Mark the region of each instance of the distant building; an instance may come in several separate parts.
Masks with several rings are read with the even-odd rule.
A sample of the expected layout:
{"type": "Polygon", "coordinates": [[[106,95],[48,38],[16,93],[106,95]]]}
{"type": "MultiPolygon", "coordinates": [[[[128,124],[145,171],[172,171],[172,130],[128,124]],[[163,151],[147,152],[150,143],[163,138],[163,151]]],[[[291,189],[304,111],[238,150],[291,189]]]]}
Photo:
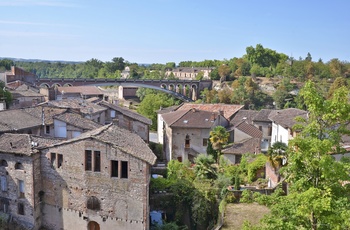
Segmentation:
{"type": "Polygon", "coordinates": [[[68,86],[66,87],[57,87],[56,90],[56,100],[69,99],[76,98],[89,99],[87,98],[97,97],[103,99],[104,94],[103,93],[97,86],[68,86]]]}
{"type": "Polygon", "coordinates": [[[211,71],[215,68],[211,67],[177,67],[179,68],[174,68],[176,69],[166,71],[166,76],[170,76],[172,73],[176,78],[180,79],[189,80],[195,80],[198,74],[201,72],[203,73],[203,79],[210,79],[210,75],[211,71]]]}

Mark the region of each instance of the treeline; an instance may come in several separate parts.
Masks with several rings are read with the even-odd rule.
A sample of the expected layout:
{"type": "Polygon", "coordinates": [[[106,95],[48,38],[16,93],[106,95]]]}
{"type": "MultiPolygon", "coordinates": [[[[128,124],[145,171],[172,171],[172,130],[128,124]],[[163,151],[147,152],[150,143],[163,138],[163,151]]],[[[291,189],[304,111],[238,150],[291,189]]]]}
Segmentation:
{"type": "Polygon", "coordinates": [[[192,61],[183,61],[176,65],[174,61],[163,64],[155,63],[148,65],[141,65],[129,62],[120,57],[115,57],[110,61],[104,62],[94,58],[85,62],[77,63],[47,62],[33,62],[13,61],[6,59],[0,60],[0,70],[8,69],[12,64],[34,73],[39,77],[58,78],[120,78],[126,66],[130,67],[130,74],[129,78],[140,79],[161,79],[165,78],[165,71],[177,67],[215,67],[211,74],[211,79],[216,80],[232,80],[240,76],[253,76],[270,77],[281,76],[295,78],[300,81],[304,81],[307,79],[318,79],[344,77],[350,77],[350,63],[346,61],[342,61],[336,58],[324,63],[321,59],[314,61],[310,53],[307,53],[305,58],[300,57],[296,59],[285,54],[277,52],[268,48],[264,48],[260,43],[254,47],[250,46],[246,48],[246,54],[241,57],[237,57],[227,60],[206,60],[198,62],[192,61]]]}

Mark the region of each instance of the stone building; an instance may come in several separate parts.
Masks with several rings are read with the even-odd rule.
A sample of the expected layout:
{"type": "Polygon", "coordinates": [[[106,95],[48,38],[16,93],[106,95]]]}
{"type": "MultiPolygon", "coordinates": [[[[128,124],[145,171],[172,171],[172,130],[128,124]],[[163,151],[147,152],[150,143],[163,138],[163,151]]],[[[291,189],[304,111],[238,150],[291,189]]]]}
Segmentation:
{"type": "Polygon", "coordinates": [[[199,154],[206,153],[206,150],[210,133],[213,128],[220,125],[226,127],[228,124],[228,120],[219,112],[212,112],[200,110],[194,108],[187,110],[179,110],[163,114],[162,115],[164,122],[164,133],[163,137],[164,139],[163,146],[166,160],[169,161],[173,159],[177,159],[181,161],[188,159],[191,160],[199,154]]]}
{"type": "Polygon", "coordinates": [[[150,167],[156,162],[156,157],[141,138],[135,134],[110,124],[82,134],[78,137],[65,141],[34,136],[27,134],[4,134],[0,136],[0,212],[9,222],[14,221],[30,229],[36,230],[41,228],[53,230],[57,229],[78,229],[123,229],[128,230],[149,229],[149,195],[150,167]]]}
{"type": "Polygon", "coordinates": [[[149,211],[149,196],[150,166],[155,163],[156,157],[139,136],[111,124],[83,134],[76,138],[49,146],[41,149],[41,170],[43,189],[45,193],[43,197],[42,218],[42,226],[51,229],[122,229],[126,230],[143,229],[148,229],[149,211]]]}
{"type": "Polygon", "coordinates": [[[145,117],[131,110],[124,107],[109,103],[105,101],[102,101],[98,103],[98,104],[103,107],[107,108],[106,115],[106,123],[113,123],[118,126],[126,129],[137,134],[147,143],[149,142],[149,133],[150,125],[152,125],[152,120],[145,117]]]}
{"type": "Polygon", "coordinates": [[[177,67],[179,68],[174,68],[176,69],[166,71],[166,76],[170,76],[172,73],[176,78],[180,79],[189,80],[195,80],[198,74],[202,72],[203,74],[203,79],[210,79],[210,75],[211,71],[215,68],[211,67],[177,67]]]}

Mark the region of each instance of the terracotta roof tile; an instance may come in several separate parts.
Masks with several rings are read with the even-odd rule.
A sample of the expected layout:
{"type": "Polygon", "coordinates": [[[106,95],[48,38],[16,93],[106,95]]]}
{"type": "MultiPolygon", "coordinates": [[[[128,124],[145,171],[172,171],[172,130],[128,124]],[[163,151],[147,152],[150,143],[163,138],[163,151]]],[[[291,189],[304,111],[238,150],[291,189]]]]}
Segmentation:
{"type": "Polygon", "coordinates": [[[56,108],[52,107],[44,106],[34,106],[36,107],[25,108],[22,110],[33,116],[42,120],[44,120],[44,124],[46,125],[50,125],[53,124],[53,116],[63,113],[67,111],[67,109],[56,108]],[[43,113],[44,111],[44,115],[43,117],[43,113]]]}
{"type": "Polygon", "coordinates": [[[247,122],[244,121],[242,122],[236,126],[236,128],[245,133],[254,138],[262,138],[262,131],[261,131],[256,127],[253,125],[247,123],[247,122]]]}
{"type": "Polygon", "coordinates": [[[226,148],[222,150],[222,153],[225,154],[229,154],[242,155],[246,153],[259,153],[260,151],[261,139],[259,138],[250,138],[237,143],[233,143],[233,145],[226,148]]]}
{"type": "Polygon", "coordinates": [[[187,111],[183,110],[180,110],[172,112],[165,114],[162,115],[164,120],[170,127],[197,128],[210,128],[213,126],[214,122],[218,117],[219,113],[212,112],[199,110],[195,109],[191,109],[187,111]]]}
{"type": "Polygon", "coordinates": [[[147,162],[152,165],[156,162],[156,157],[145,142],[141,138],[140,136],[125,129],[120,128],[112,124],[110,124],[93,130],[88,132],[83,133],[77,137],[69,140],[60,142],[61,143],[54,144],[45,148],[68,144],[90,138],[109,144],[135,157],[147,162]]]}
{"type": "Polygon", "coordinates": [[[253,121],[262,122],[271,122],[271,119],[270,121],[269,116],[274,110],[267,109],[263,109],[259,111],[254,118],[253,121]]]}
{"type": "Polygon", "coordinates": [[[0,128],[3,128],[0,132],[10,132],[14,130],[20,130],[35,127],[41,126],[42,124],[42,120],[34,116],[29,114],[23,110],[21,109],[15,109],[13,110],[8,110],[0,111],[0,128]]]}
{"type": "Polygon", "coordinates": [[[252,110],[240,110],[234,115],[235,116],[231,119],[230,124],[234,126],[241,123],[242,121],[246,121],[247,123],[251,124],[253,123],[253,119],[258,113],[258,111],[252,110]]]}
{"type": "Polygon", "coordinates": [[[277,124],[278,124],[285,128],[291,128],[298,122],[294,119],[297,117],[301,117],[307,119],[308,115],[308,112],[306,111],[294,108],[287,108],[289,109],[277,110],[276,110],[270,113],[269,118],[269,119],[277,124]]]}
{"type": "Polygon", "coordinates": [[[62,92],[67,93],[79,93],[82,95],[103,95],[103,93],[98,87],[94,86],[71,86],[67,87],[57,87],[58,92],[62,94],[62,92]]]}
{"type": "Polygon", "coordinates": [[[152,120],[145,117],[140,114],[137,113],[129,109],[116,105],[109,103],[105,101],[101,101],[100,103],[99,101],[99,105],[110,108],[123,114],[124,115],[133,119],[141,122],[148,125],[152,125],[152,120]]]}
{"type": "Polygon", "coordinates": [[[107,110],[106,108],[101,106],[87,101],[80,98],[75,98],[73,99],[65,99],[58,101],[49,101],[44,104],[48,104],[47,105],[59,108],[69,108],[78,109],[84,114],[93,114],[102,112],[107,110]]]}
{"type": "Polygon", "coordinates": [[[64,122],[73,126],[81,128],[85,130],[92,130],[100,127],[103,126],[93,121],[83,117],[79,114],[70,112],[64,112],[66,113],[59,114],[53,117],[53,119],[56,119],[64,122]]]}
{"type": "Polygon", "coordinates": [[[184,103],[177,109],[180,110],[188,110],[194,108],[200,110],[214,112],[218,112],[223,111],[223,114],[226,119],[229,120],[233,117],[234,114],[244,107],[244,105],[240,105],[222,104],[198,104],[188,103],[184,103]]]}

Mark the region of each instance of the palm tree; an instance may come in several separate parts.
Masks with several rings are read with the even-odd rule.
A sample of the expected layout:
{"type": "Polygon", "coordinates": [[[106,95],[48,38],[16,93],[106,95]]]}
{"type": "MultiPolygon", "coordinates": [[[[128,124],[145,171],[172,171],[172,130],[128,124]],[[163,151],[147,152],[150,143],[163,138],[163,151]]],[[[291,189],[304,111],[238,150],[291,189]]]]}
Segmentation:
{"type": "Polygon", "coordinates": [[[287,154],[286,153],[287,148],[288,148],[286,144],[282,142],[276,142],[268,149],[267,154],[268,158],[271,163],[271,164],[275,170],[279,168],[279,167],[283,165],[283,159],[286,159],[287,154]]]}
{"type": "Polygon", "coordinates": [[[216,156],[216,161],[218,164],[220,159],[221,153],[221,149],[222,151],[223,146],[227,144],[229,139],[229,134],[223,126],[216,126],[210,133],[210,141],[212,144],[213,149],[218,151],[217,158],[216,156]]]}

